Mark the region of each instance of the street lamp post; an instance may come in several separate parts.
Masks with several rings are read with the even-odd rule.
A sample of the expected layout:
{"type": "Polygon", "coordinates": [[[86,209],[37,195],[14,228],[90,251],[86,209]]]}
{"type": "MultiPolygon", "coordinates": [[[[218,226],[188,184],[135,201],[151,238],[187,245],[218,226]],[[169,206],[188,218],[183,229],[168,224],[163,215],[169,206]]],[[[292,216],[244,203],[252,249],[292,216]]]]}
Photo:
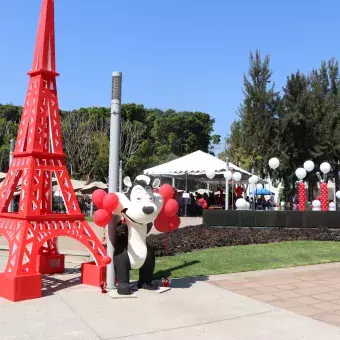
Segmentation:
{"type": "MultiPolygon", "coordinates": [[[[229,208],[229,180],[230,179],[226,178],[226,184],[225,201],[225,210],[228,210],[229,208]]],[[[226,158],[226,174],[228,173],[229,169],[229,164],[230,160],[228,155],[226,158]]]]}
{"type": "MultiPolygon", "coordinates": [[[[110,142],[109,165],[109,192],[111,193],[119,191],[119,165],[120,143],[121,121],[121,99],[122,77],[122,72],[112,72],[112,86],[111,107],[110,130],[110,142]]],[[[115,273],[113,259],[116,222],[116,217],[114,214],[108,226],[108,232],[107,252],[113,261],[107,266],[107,289],[110,290],[115,289],[115,273]]]]}

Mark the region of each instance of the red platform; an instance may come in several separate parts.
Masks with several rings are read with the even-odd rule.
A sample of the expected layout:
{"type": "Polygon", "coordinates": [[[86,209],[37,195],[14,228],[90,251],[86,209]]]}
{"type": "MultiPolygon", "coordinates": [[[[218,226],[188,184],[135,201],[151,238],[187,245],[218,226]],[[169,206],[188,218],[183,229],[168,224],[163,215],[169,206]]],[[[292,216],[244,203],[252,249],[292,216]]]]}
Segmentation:
{"type": "MultiPolygon", "coordinates": [[[[82,243],[91,253],[97,265],[103,269],[111,261],[100,241],[82,215],[66,166],[63,148],[56,82],[55,46],[54,23],[54,0],[43,0],[39,25],[38,34],[28,89],[19,127],[13,159],[6,177],[0,186],[0,235],[5,236],[9,244],[9,257],[5,272],[0,275],[0,296],[15,301],[36,298],[41,296],[41,273],[51,274],[62,272],[64,268],[64,256],[59,253],[56,240],[60,236],[70,237],[82,243]],[[52,179],[56,179],[60,188],[66,213],[60,214],[53,212],[52,201],[53,196],[52,187],[52,179]],[[14,194],[17,189],[20,184],[20,191],[19,210],[15,213],[8,213],[8,208],[14,194]]],[[[98,275],[97,279],[102,280],[101,269],[92,275],[98,275]]]]}

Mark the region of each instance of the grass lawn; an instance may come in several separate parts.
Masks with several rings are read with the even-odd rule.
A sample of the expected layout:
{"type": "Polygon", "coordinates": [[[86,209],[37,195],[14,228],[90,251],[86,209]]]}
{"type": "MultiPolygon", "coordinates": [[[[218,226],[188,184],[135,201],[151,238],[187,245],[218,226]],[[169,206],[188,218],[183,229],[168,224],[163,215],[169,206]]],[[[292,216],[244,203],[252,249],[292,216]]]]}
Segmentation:
{"type": "MultiPolygon", "coordinates": [[[[160,278],[165,276],[178,277],[223,274],[248,271],[289,267],[314,264],[334,262],[340,261],[340,243],[331,241],[293,241],[288,242],[239,246],[215,248],[181,254],[173,256],[163,257],[156,258],[155,278],[160,278]]],[[[137,271],[132,271],[132,278],[136,279],[138,275],[137,271]]]]}

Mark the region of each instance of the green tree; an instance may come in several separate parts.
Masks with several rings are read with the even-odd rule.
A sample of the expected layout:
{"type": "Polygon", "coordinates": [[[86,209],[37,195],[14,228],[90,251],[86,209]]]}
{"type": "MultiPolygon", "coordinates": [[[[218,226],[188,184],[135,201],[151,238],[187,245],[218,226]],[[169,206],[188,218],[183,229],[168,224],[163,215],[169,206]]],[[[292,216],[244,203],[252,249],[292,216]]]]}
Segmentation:
{"type": "Polygon", "coordinates": [[[244,99],[238,113],[241,120],[232,125],[230,134],[227,139],[228,148],[228,152],[231,162],[238,163],[248,169],[253,168],[263,176],[267,175],[268,165],[268,161],[271,157],[273,150],[273,140],[276,135],[278,110],[280,102],[279,93],[275,91],[273,83],[271,79],[272,75],[270,68],[270,59],[267,54],[262,60],[259,50],[254,53],[250,53],[249,61],[250,65],[249,67],[248,76],[244,75],[244,99]]]}

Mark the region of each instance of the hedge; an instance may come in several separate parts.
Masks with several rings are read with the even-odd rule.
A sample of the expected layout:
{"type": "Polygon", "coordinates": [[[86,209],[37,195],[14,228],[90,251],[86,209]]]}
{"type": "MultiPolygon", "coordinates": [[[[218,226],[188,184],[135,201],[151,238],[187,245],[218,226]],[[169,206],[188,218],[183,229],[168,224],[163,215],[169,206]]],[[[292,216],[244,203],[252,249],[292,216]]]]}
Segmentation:
{"type": "Polygon", "coordinates": [[[336,241],[340,241],[340,230],[331,230],[326,228],[312,229],[287,229],[281,228],[262,230],[264,229],[244,228],[208,227],[200,225],[198,226],[190,226],[179,229],[173,232],[160,234],[152,234],[147,237],[147,242],[155,251],[156,256],[166,256],[198,250],[210,248],[229,246],[255,244],[261,244],[287,241],[302,240],[336,241]]]}

